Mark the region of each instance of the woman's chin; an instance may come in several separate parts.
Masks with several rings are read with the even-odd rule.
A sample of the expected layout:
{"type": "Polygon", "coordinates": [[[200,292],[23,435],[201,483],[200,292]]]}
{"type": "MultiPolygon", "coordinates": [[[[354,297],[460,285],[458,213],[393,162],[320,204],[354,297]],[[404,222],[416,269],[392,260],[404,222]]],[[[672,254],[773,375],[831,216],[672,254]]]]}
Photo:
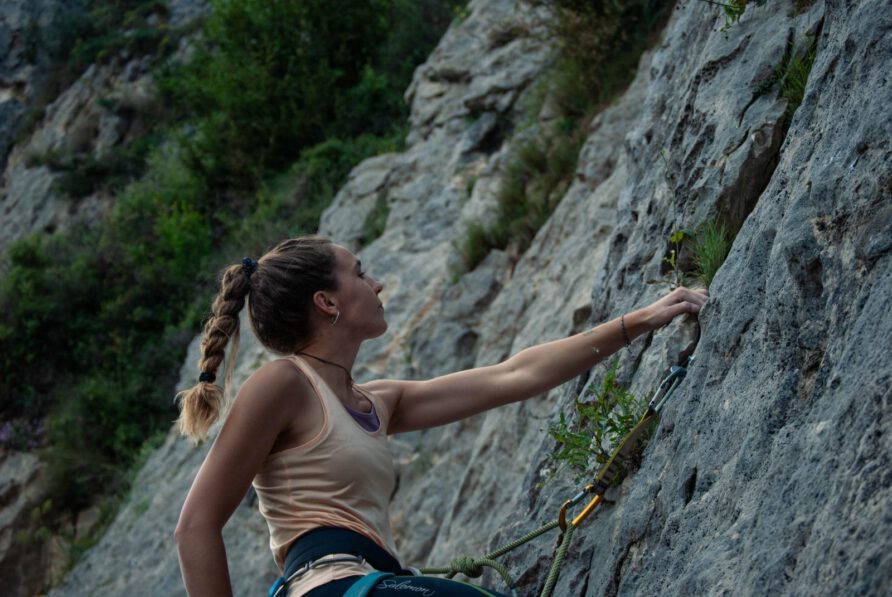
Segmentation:
{"type": "Polygon", "coordinates": [[[386,321],[382,319],[379,326],[374,330],[372,332],[369,339],[377,338],[385,334],[388,329],[388,325],[386,321]]]}

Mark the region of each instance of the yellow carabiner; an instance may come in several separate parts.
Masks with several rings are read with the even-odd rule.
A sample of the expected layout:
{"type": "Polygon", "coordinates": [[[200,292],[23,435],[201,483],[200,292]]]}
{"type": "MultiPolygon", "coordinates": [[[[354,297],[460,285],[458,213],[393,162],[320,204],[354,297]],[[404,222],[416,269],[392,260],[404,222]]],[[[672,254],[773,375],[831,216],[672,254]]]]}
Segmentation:
{"type": "MultiPolygon", "coordinates": [[[[558,520],[558,524],[562,532],[566,531],[567,525],[566,517],[568,509],[580,502],[587,493],[591,493],[595,489],[595,484],[587,484],[577,495],[563,503],[559,512],[558,520]]],[[[587,516],[597,503],[597,502],[589,504],[583,512],[583,513],[576,517],[572,523],[574,527],[578,526],[575,520],[580,520],[587,516]]]]}
{"type": "Polygon", "coordinates": [[[567,500],[562,506],[559,512],[558,520],[558,524],[562,532],[566,532],[566,517],[567,509],[573,504],[573,500],[567,500]]]}
{"type": "Polygon", "coordinates": [[[571,523],[574,527],[578,527],[591,513],[598,505],[602,501],[603,497],[601,494],[597,494],[591,501],[584,509],[581,513],[574,518],[571,523]]]}

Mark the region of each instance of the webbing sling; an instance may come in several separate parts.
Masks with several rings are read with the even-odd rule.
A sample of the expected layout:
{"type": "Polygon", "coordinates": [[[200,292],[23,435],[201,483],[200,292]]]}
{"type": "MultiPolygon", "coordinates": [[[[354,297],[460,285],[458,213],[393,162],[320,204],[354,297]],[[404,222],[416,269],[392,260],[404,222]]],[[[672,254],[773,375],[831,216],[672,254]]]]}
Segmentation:
{"type": "MultiPolygon", "coordinates": [[[[379,581],[395,576],[391,573],[376,572],[368,575],[357,580],[344,595],[344,597],[367,597],[375,587],[379,581]]],[[[490,591],[478,586],[460,581],[453,580],[451,582],[462,585],[474,590],[485,597],[495,597],[490,591]]]]}
{"type": "Polygon", "coordinates": [[[344,597],[366,597],[380,580],[395,576],[392,572],[375,572],[367,575],[357,580],[344,595],[344,597]]]}

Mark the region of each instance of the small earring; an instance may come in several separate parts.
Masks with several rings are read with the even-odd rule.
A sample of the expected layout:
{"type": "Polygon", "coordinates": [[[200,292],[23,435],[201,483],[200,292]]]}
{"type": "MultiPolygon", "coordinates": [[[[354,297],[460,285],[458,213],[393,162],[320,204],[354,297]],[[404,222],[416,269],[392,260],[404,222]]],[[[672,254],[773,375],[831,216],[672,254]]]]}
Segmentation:
{"type": "Polygon", "coordinates": [[[340,313],[339,309],[331,322],[331,326],[333,327],[337,323],[340,313]]]}

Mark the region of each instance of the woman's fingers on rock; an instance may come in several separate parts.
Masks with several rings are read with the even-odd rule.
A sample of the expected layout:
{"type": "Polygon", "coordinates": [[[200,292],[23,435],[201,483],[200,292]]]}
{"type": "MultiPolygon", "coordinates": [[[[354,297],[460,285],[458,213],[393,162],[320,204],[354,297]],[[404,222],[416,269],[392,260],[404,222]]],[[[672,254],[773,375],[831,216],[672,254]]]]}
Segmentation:
{"type": "Polygon", "coordinates": [[[696,308],[692,303],[685,301],[680,301],[668,307],[667,312],[668,317],[665,323],[667,323],[680,315],[686,313],[697,312],[691,309],[696,308]]]}
{"type": "Polygon", "coordinates": [[[696,302],[700,307],[704,304],[708,298],[708,294],[703,290],[697,289],[691,291],[691,295],[693,302],[696,302]]]}
{"type": "Polygon", "coordinates": [[[682,291],[678,296],[678,300],[684,300],[696,303],[698,306],[702,306],[708,298],[708,294],[706,290],[701,288],[688,289],[680,286],[677,290],[682,291]]]}

